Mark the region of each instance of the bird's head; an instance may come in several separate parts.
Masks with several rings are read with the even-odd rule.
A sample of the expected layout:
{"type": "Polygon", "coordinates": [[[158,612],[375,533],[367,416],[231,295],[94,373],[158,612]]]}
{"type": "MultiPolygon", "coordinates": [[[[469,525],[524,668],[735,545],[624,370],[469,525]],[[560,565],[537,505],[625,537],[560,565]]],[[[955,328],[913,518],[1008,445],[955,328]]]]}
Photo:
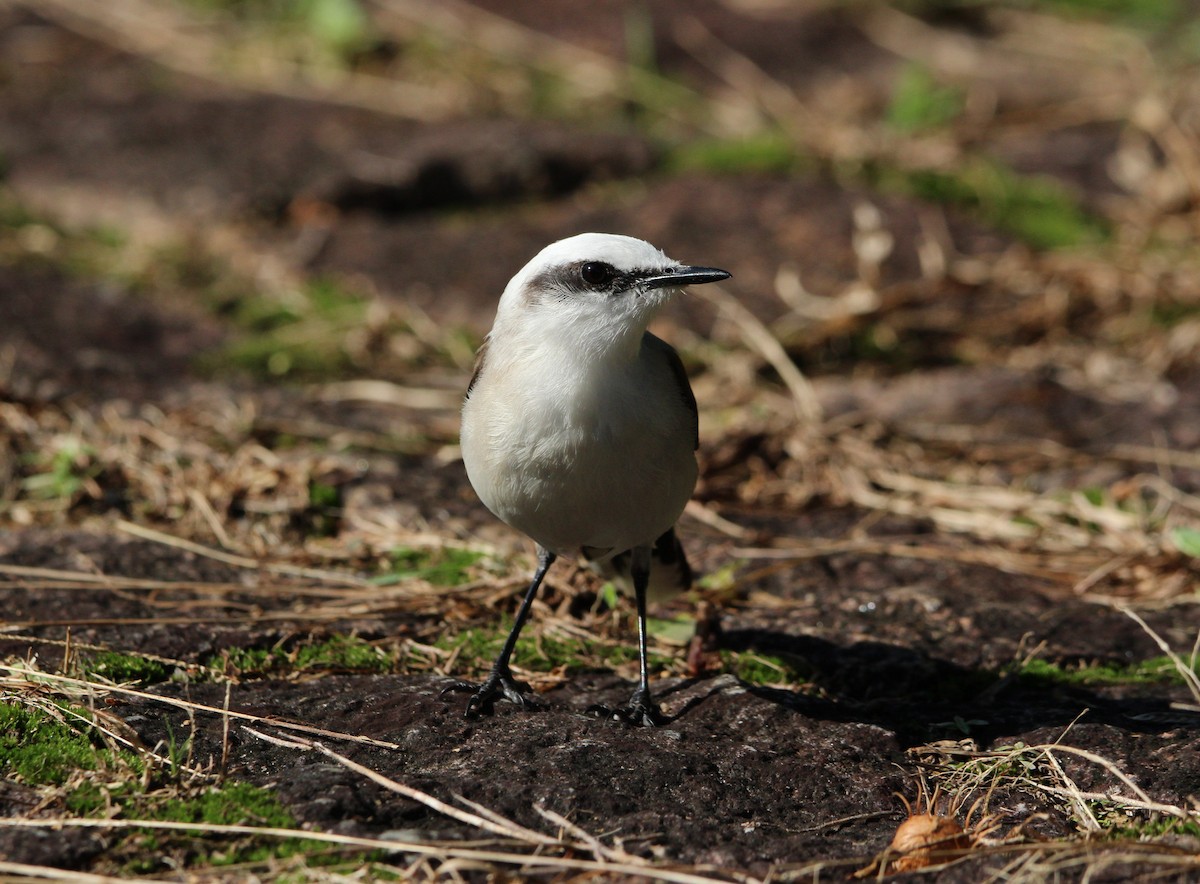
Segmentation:
{"type": "Polygon", "coordinates": [[[619,347],[622,342],[638,342],[656,311],[684,286],[723,280],[731,275],[724,270],[681,264],[647,242],[627,236],[586,232],[551,244],[536,255],[509,283],[500,300],[495,331],[532,333],[552,337],[582,349],[619,347]]]}

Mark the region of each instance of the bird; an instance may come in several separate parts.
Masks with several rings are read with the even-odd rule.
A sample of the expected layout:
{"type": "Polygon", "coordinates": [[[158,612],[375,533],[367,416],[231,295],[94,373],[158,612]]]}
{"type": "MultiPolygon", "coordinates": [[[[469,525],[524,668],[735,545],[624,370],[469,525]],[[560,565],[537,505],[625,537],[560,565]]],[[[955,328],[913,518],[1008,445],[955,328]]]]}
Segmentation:
{"type": "Polygon", "coordinates": [[[647,657],[646,606],[651,586],[682,589],[690,585],[691,572],[674,528],[697,483],[698,418],[696,401],[680,357],[670,345],[646,330],[651,320],[684,286],[724,281],[732,275],[723,269],[679,263],[642,239],[617,234],[583,233],[548,244],[511,278],[500,298],[493,326],[479,350],[461,413],[461,452],[469,481],[485,506],[504,523],[534,540],[538,563],[506,641],[483,682],[456,681],[442,692],[469,692],[466,717],[490,714],[499,699],[527,707],[529,686],[514,680],[509,661],[545,574],[560,555],[578,555],[610,572],[626,570],[632,584],[638,621],[639,682],[628,704],[620,709],[593,708],[634,726],[657,726],[666,721],[650,690],[647,657]]]}

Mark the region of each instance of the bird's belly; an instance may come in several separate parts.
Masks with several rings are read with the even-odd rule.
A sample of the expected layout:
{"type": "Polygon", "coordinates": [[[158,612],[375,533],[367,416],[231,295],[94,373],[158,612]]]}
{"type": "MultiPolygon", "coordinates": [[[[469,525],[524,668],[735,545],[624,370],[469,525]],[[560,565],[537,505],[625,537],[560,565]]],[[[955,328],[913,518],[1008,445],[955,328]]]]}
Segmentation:
{"type": "Polygon", "coordinates": [[[547,431],[544,426],[525,434],[515,424],[502,444],[464,445],[464,457],[471,482],[485,505],[502,520],[556,553],[573,553],[584,547],[617,552],[652,542],[676,522],[694,488],[698,470],[690,439],[671,428],[632,424],[626,427],[563,426],[547,431]]]}

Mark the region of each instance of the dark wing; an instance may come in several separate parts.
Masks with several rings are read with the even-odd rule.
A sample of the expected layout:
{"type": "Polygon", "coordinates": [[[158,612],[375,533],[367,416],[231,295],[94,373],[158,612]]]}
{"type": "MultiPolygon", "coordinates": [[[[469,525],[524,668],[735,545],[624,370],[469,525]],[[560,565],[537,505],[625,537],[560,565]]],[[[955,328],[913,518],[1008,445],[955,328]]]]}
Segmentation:
{"type": "Polygon", "coordinates": [[[472,376],[466,389],[465,397],[469,397],[472,390],[479,378],[484,366],[488,342],[487,337],[476,352],[472,376]]]}
{"type": "MultiPolygon", "coordinates": [[[[650,597],[660,599],[690,588],[695,576],[673,526],[658,538],[651,549],[650,597]]],[[[632,590],[631,561],[631,551],[625,551],[598,562],[591,560],[607,551],[584,548],[582,552],[584,558],[589,560],[589,565],[605,579],[615,580],[624,584],[626,590],[632,590]]]]}
{"type": "Polygon", "coordinates": [[[683,364],[676,351],[668,344],[651,333],[646,332],[643,339],[643,345],[663,356],[674,377],[680,399],[688,409],[690,413],[694,437],[694,449],[698,449],[699,445],[698,424],[698,410],[696,400],[683,364]]]}

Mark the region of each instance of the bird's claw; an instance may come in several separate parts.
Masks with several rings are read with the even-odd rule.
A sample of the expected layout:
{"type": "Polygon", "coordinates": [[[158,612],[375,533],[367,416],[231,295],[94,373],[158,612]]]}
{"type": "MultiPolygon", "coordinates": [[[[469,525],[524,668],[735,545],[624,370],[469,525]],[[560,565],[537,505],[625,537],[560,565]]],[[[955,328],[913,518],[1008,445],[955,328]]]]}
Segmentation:
{"type": "Polygon", "coordinates": [[[628,705],[618,708],[612,708],[598,704],[589,707],[587,711],[591,714],[637,727],[655,727],[664,725],[669,721],[660,708],[651,698],[649,692],[640,689],[634,693],[628,705]]]}
{"type": "Polygon", "coordinates": [[[473,718],[486,714],[492,714],[495,701],[503,699],[521,707],[533,707],[537,705],[535,701],[525,696],[526,691],[532,693],[532,687],[527,683],[514,680],[510,673],[493,670],[483,682],[456,681],[444,688],[441,692],[442,697],[451,692],[466,692],[472,694],[467,703],[464,717],[473,718]]]}

